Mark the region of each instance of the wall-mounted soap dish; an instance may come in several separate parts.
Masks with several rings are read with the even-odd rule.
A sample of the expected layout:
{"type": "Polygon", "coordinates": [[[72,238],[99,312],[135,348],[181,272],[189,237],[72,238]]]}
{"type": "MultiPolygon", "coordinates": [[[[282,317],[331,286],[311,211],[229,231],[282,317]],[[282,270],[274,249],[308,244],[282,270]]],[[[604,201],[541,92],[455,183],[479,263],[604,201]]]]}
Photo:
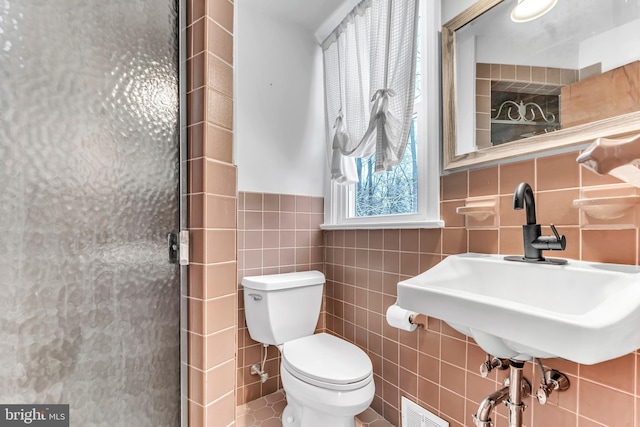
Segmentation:
{"type": "Polygon", "coordinates": [[[640,189],[634,186],[627,184],[614,184],[591,187],[586,187],[580,190],[580,198],[573,201],[573,206],[581,210],[580,217],[580,225],[589,228],[628,228],[636,226],[636,218],[640,201],[640,189]]]}
{"type": "Polygon", "coordinates": [[[465,206],[456,208],[456,212],[459,214],[470,216],[475,219],[481,221],[486,219],[490,216],[495,215],[495,206],[465,206]]]}
{"type": "Polygon", "coordinates": [[[639,204],[640,204],[640,195],[630,195],[628,196],[620,196],[593,198],[579,199],[574,200],[573,206],[582,210],[589,216],[598,219],[606,220],[607,219],[616,219],[625,215],[625,212],[639,204]]]}
{"type": "Polygon", "coordinates": [[[496,227],[498,208],[499,210],[499,198],[496,196],[483,196],[479,197],[470,197],[465,200],[465,206],[457,207],[455,211],[459,214],[465,215],[465,221],[467,228],[489,228],[496,227]]]}

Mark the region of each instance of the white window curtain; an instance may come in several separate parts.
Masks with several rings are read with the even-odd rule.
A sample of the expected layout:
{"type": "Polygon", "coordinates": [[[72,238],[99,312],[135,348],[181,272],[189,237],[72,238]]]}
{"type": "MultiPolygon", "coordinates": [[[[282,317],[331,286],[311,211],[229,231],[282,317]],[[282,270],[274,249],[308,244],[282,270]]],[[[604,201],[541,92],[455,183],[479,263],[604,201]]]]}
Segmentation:
{"type": "Polygon", "coordinates": [[[326,121],[328,140],[328,151],[332,180],[342,184],[350,184],[358,181],[354,158],[376,155],[376,172],[389,170],[401,161],[406,147],[412,119],[414,100],[418,9],[420,0],[363,0],[346,17],[323,43],[324,63],[326,121]]]}

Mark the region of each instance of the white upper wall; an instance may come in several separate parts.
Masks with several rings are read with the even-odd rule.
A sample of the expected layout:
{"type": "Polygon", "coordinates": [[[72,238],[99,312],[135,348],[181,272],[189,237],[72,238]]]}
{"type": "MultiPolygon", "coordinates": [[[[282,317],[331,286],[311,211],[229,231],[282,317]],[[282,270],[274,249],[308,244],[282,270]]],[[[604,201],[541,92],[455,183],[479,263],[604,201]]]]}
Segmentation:
{"type": "Polygon", "coordinates": [[[580,44],[579,59],[579,68],[583,68],[591,65],[595,63],[601,63],[603,72],[619,67],[634,61],[640,60],[640,45],[637,43],[640,38],[640,20],[635,20],[586,40],[580,44]]]}
{"type": "Polygon", "coordinates": [[[475,3],[478,0],[445,0],[441,2],[441,21],[443,25],[456,16],[475,3]]]}
{"type": "MultiPolygon", "coordinates": [[[[236,108],[235,157],[238,168],[238,190],[247,191],[322,196],[327,167],[325,144],[324,102],[321,51],[315,38],[317,32],[326,31],[336,19],[332,11],[341,9],[348,10],[356,0],[318,0],[308,3],[295,0],[276,0],[268,2],[261,0],[243,0],[236,3],[236,108]]],[[[615,58],[606,58],[605,70],[639,57],[636,40],[640,37],[636,28],[632,28],[635,32],[624,37],[615,34],[617,47],[622,41],[630,45],[611,50],[610,56],[615,53],[615,58]]],[[[444,24],[473,4],[476,0],[446,0],[442,2],[441,17],[444,24]]],[[[595,60],[588,55],[594,45],[613,35],[607,34],[583,44],[580,54],[582,66],[589,65],[595,60]]],[[[629,25],[619,30],[630,31],[629,25]]]]}
{"type": "MultiPolygon", "coordinates": [[[[236,91],[235,160],[238,167],[238,191],[323,196],[327,169],[325,133],[322,55],[310,23],[300,22],[285,13],[286,6],[301,7],[299,2],[280,0],[273,4],[259,0],[244,0],[236,3],[236,91]]],[[[442,2],[442,22],[446,22],[472,4],[475,0],[447,0],[442,2]]],[[[319,19],[318,31],[322,31],[328,21],[336,17],[326,16],[319,19]]],[[[354,0],[342,0],[347,5],[337,6],[348,11],[353,4],[354,0]]],[[[313,11],[320,16],[327,11],[313,11]]]]}
{"type": "Polygon", "coordinates": [[[267,2],[243,0],[237,3],[236,62],[237,95],[235,144],[236,162],[238,166],[238,191],[244,191],[317,196],[323,196],[326,166],[324,104],[321,48],[316,42],[313,32],[273,14],[267,2]]]}

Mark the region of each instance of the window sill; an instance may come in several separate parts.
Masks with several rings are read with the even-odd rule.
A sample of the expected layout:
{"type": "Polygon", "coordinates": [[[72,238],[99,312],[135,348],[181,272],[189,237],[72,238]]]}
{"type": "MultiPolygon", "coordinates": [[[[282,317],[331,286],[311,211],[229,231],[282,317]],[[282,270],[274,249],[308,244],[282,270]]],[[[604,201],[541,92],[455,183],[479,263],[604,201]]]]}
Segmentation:
{"type": "Polygon", "coordinates": [[[359,223],[335,224],[323,224],[319,226],[323,230],[365,230],[388,229],[423,229],[444,228],[444,221],[440,220],[430,220],[426,221],[413,221],[381,222],[359,223]]]}

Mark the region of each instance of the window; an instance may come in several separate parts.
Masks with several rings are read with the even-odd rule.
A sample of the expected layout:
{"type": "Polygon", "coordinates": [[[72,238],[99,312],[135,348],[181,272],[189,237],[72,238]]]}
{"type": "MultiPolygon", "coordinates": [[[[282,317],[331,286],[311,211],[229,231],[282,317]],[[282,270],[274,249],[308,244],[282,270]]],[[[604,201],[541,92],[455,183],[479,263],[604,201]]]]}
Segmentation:
{"type": "Polygon", "coordinates": [[[385,215],[409,214],[418,212],[418,167],[416,130],[417,115],[414,115],[411,125],[407,146],[401,163],[395,166],[391,171],[374,173],[375,159],[375,153],[367,159],[357,158],[356,164],[359,180],[355,185],[354,197],[352,203],[352,208],[349,212],[351,217],[363,217],[385,215]]]}
{"type": "Polygon", "coordinates": [[[438,33],[440,18],[439,2],[422,0],[420,7],[418,57],[416,67],[416,92],[413,117],[409,138],[402,162],[387,172],[373,173],[375,154],[367,159],[357,159],[356,164],[359,182],[350,186],[333,183],[327,179],[325,203],[325,222],[322,229],[389,228],[431,228],[444,226],[439,217],[439,198],[440,116],[439,63],[438,33]]]}

